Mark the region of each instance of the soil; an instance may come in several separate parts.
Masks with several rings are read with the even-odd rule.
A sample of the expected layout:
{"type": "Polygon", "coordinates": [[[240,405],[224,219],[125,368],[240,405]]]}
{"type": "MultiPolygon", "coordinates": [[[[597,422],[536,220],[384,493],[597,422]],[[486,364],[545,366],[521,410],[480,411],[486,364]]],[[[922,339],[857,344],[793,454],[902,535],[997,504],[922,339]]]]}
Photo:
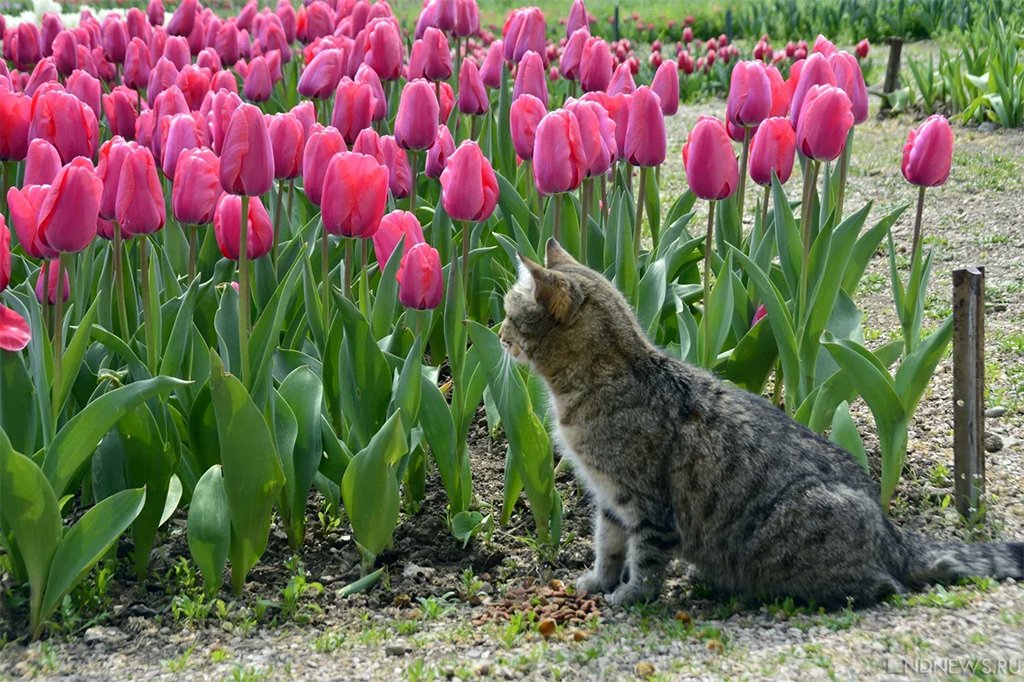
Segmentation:
{"type": "MultiPolygon", "coordinates": [[[[346,523],[325,526],[318,518],[323,501],[311,500],[307,538],[300,558],[304,581],[319,584],[290,606],[283,594],[299,573],[282,531],[276,530],[241,599],[223,592],[207,618],[191,619],[181,613],[184,597],[201,601],[199,590],[183,581],[184,517],[173,518],[154,556],[150,580],[137,584],[123,560],[92,621],[82,621],[40,643],[10,642],[0,650],[0,677],[5,679],[136,680],[578,679],[901,678],[954,672],[1024,679],[1024,586],[983,580],[928,592],[863,610],[822,613],[788,603],[746,604],[712,598],[677,567],[659,604],[619,611],[580,597],[567,588],[592,559],[588,502],[569,472],[556,480],[564,502],[563,543],[554,556],[543,556],[532,543],[532,520],[523,499],[506,528],[493,524],[463,548],[447,530],[446,501],[435,475],[418,513],[403,516],[392,547],[379,558],[387,573],[371,591],[343,597],[340,590],[359,577],[359,558],[346,523]]],[[[950,270],[966,265],[985,264],[987,282],[986,361],[990,434],[1002,445],[988,456],[985,518],[965,523],[948,502],[952,489],[952,374],[948,356],[940,366],[913,420],[906,469],[892,508],[896,522],[939,538],[971,541],[1024,538],[1024,131],[957,129],[955,165],[949,183],[926,194],[925,242],[937,252],[925,323],[931,329],[949,312],[950,270]]],[[[874,217],[916,197],[899,172],[900,153],[911,119],[870,120],[857,129],[847,207],[875,201],[874,217]]],[[[482,512],[498,519],[503,485],[505,442],[491,439],[481,419],[470,436],[474,491],[482,512]]],[[[886,259],[880,252],[868,270],[859,296],[872,346],[899,335],[892,309],[886,259]]],[[[718,102],[685,107],[669,126],[669,148],[677,156],[688,128],[700,113],[722,113],[718,102]]],[[[686,187],[676,158],[669,158],[661,184],[663,199],[673,200],[686,187]]],[[[870,414],[861,401],[853,409],[872,459],[878,456],[870,414]]],[[[908,211],[893,231],[897,245],[909,249],[912,216],[908,211]]]]}

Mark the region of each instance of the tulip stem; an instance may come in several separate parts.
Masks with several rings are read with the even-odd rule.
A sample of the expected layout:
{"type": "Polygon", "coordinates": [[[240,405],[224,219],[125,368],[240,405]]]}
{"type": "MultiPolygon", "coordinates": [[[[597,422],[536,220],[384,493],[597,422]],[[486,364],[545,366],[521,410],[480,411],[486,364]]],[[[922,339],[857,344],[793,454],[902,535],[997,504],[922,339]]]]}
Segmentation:
{"type": "Polygon", "coordinates": [[[471,224],[468,220],[462,223],[462,260],[465,296],[467,304],[467,310],[468,312],[470,278],[469,261],[471,230],[471,224]]]}
{"type": "Polygon", "coordinates": [[[189,256],[188,267],[189,281],[190,283],[195,279],[196,275],[197,245],[197,237],[198,227],[195,225],[188,225],[189,239],[189,256]]]}
{"type": "Polygon", "coordinates": [[[640,253],[640,249],[642,233],[643,208],[645,200],[647,168],[641,166],[639,169],[639,180],[637,189],[636,206],[636,215],[634,225],[634,257],[638,260],[640,253]]]}
{"type": "Polygon", "coordinates": [[[325,329],[329,329],[330,323],[330,295],[329,268],[329,240],[328,233],[325,227],[321,223],[321,255],[322,277],[322,306],[323,322],[325,329]]]}
{"type": "Polygon", "coordinates": [[[250,306],[248,248],[248,217],[249,199],[248,195],[241,195],[241,203],[238,262],[239,286],[239,345],[242,383],[248,390],[249,386],[249,327],[250,306]]]}
{"type": "Polygon", "coordinates": [[[354,257],[353,248],[353,238],[345,238],[344,257],[343,289],[345,297],[350,300],[352,299],[351,283],[352,279],[352,273],[354,257]]]}
{"type": "Polygon", "coordinates": [[[768,215],[768,207],[771,190],[771,186],[764,186],[764,195],[761,210],[761,217],[760,234],[762,237],[766,234],[768,215]]]}
{"type": "Polygon", "coordinates": [[[842,221],[849,163],[854,132],[854,128],[851,126],[843,151],[840,156],[839,163],[839,184],[835,209],[835,223],[838,224],[842,221]]]}
{"type": "Polygon", "coordinates": [[[815,192],[819,165],[818,161],[808,158],[805,166],[802,211],[802,265],[800,274],[798,307],[797,312],[797,320],[803,320],[806,308],[809,282],[809,258],[811,247],[811,222],[813,214],[812,205],[815,192]]]}
{"type": "Polygon", "coordinates": [[[294,206],[295,184],[295,180],[291,180],[289,184],[288,201],[287,214],[290,233],[294,234],[293,222],[294,218],[293,210],[294,206]]]}
{"type": "Polygon", "coordinates": [[[608,178],[606,173],[601,176],[601,204],[602,224],[602,228],[606,229],[607,227],[609,209],[608,208],[608,194],[607,189],[608,185],[607,180],[608,178]]]}
{"type": "Polygon", "coordinates": [[[921,186],[919,189],[913,238],[912,253],[912,265],[919,257],[920,239],[923,215],[923,210],[925,191],[925,187],[921,186]]]}
{"type": "Polygon", "coordinates": [[[368,269],[368,263],[369,239],[361,239],[361,262],[360,285],[360,310],[365,318],[369,320],[369,292],[368,269]]]}
{"type": "Polygon", "coordinates": [[[150,272],[148,240],[148,236],[141,234],[139,244],[141,287],[147,355],[148,367],[151,374],[156,375],[157,359],[156,337],[151,302],[150,272]]]}
{"type": "Polygon", "coordinates": [[[284,202],[283,192],[280,185],[274,184],[277,190],[276,195],[276,202],[273,226],[273,248],[271,254],[273,263],[276,271],[278,260],[278,253],[280,238],[280,221],[282,206],[284,202]]]}
{"type": "Polygon", "coordinates": [[[704,291],[702,324],[704,328],[704,353],[707,369],[711,369],[712,359],[711,351],[712,333],[710,321],[710,312],[711,282],[712,266],[711,259],[716,201],[710,200],[704,251],[704,262],[703,285],[704,291]]]}
{"type": "Polygon", "coordinates": [[[411,162],[411,174],[409,200],[409,212],[414,214],[416,205],[417,174],[418,156],[417,152],[414,150],[410,150],[411,162]]]}
{"type": "Polygon", "coordinates": [[[476,142],[479,132],[478,124],[479,120],[479,116],[473,115],[470,116],[471,128],[471,140],[476,142]]]}
{"type": "Polygon", "coordinates": [[[745,192],[748,159],[751,136],[751,126],[744,126],[744,137],[742,147],[739,170],[737,198],[740,224],[742,226],[744,214],[745,192]]]}
{"type": "MultiPolygon", "coordinates": [[[[65,253],[61,253],[55,262],[58,268],[57,280],[55,292],[55,319],[53,335],[53,367],[52,400],[51,404],[53,419],[55,425],[61,410],[59,399],[62,381],[62,362],[64,350],[63,339],[63,294],[65,266],[69,255],[65,253]]],[[[44,298],[49,298],[49,290],[48,286],[49,274],[47,272],[47,285],[44,291],[44,298]]]]}
{"type": "Polygon", "coordinates": [[[122,231],[119,223],[115,220],[113,224],[113,264],[112,268],[114,283],[114,291],[117,303],[122,336],[126,342],[130,338],[131,334],[128,324],[123,273],[122,269],[123,261],[123,244],[122,231]]]}
{"type": "Polygon", "coordinates": [[[583,264],[587,264],[588,260],[588,255],[587,248],[589,227],[588,222],[589,220],[588,215],[590,207],[590,198],[592,187],[592,180],[586,177],[581,184],[581,217],[579,229],[580,229],[580,260],[583,264]]]}
{"type": "Polygon", "coordinates": [[[553,230],[553,238],[560,243],[561,235],[562,209],[562,193],[560,192],[553,195],[552,199],[554,203],[553,230]]]}

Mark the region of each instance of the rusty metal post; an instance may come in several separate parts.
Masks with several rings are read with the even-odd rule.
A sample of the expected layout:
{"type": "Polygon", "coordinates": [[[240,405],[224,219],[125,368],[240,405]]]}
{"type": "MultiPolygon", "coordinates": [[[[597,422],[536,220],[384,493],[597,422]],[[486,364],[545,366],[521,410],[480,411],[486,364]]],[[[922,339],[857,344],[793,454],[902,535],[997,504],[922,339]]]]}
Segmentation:
{"type": "Polygon", "coordinates": [[[883,97],[880,112],[885,112],[892,108],[887,96],[896,91],[899,86],[899,76],[901,64],[901,56],[903,44],[902,38],[894,37],[890,37],[887,41],[889,45],[889,55],[883,87],[883,97]]]}
{"type": "Polygon", "coordinates": [[[954,452],[955,504],[960,514],[968,518],[978,510],[985,487],[984,358],[984,266],[953,270],[953,306],[954,324],[953,347],[954,452]]]}

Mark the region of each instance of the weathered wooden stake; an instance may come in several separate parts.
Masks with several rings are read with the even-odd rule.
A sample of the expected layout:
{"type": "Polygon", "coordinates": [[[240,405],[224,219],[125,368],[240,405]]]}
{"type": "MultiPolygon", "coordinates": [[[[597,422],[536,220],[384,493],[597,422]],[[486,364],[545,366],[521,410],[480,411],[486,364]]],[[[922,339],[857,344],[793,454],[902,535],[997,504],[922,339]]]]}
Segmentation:
{"type": "Polygon", "coordinates": [[[954,333],[953,339],[954,457],[955,496],[956,508],[962,516],[969,517],[978,510],[985,487],[984,412],[984,266],[976,266],[953,270],[953,299],[954,333]]]}
{"type": "MultiPolygon", "coordinates": [[[[883,94],[888,95],[894,92],[899,86],[899,77],[901,62],[901,56],[903,44],[902,38],[894,37],[889,37],[888,42],[890,47],[888,60],[883,87],[883,94]]],[[[880,111],[885,112],[892,108],[888,97],[883,97],[880,111]]]]}

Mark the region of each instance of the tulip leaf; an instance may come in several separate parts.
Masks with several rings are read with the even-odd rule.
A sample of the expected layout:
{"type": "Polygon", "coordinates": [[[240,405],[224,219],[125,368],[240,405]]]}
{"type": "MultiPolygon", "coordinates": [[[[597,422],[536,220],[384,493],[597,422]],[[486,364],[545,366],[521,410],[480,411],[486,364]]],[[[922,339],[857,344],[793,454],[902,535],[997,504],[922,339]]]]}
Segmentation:
{"type": "Polygon", "coordinates": [[[273,504],[284,481],[281,466],[267,422],[238,379],[225,372],[219,356],[211,350],[210,392],[216,415],[224,478],[231,518],[231,546],[229,553],[232,570],[232,583],[235,594],[240,594],[247,574],[265,550],[269,535],[273,504]]]}
{"type": "Polygon", "coordinates": [[[761,395],[778,357],[778,349],[770,323],[762,321],[753,325],[737,344],[730,355],[724,367],[724,378],[752,393],[761,395]]]}
{"type": "Polygon", "coordinates": [[[381,274],[371,314],[371,325],[374,337],[378,339],[384,338],[393,327],[398,298],[398,287],[397,274],[405,248],[405,238],[404,234],[395,247],[386,264],[381,264],[381,274]]]}
{"type": "Polygon", "coordinates": [[[666,270],[666,263],[664,259],[658,259],[650,265],[640,281],[640,292],[637,316],[642,328],[650,339],[655,339],[667,293],[666,270]]]}
{"type": "Polygon", "coordinates": [[[510,223],[512,217],[520,226],[529,227],[531,219],[531,211],[520,194],[506,177],[495,171],[499,190],[498,205],[506,221],[510,223]]]}
{"type": "Polygon", "coordinates": [[[152,378],[149,370],[134,351],[119,337],[101,326],[94,324],[91,329],[92,338],[113,354],[121,357],[127,364],[130,375],[137,380],[144,380],[152,378]]]}
{"type": "Polygon", "coordinates": [[[231,538],[231,519],[227,494],[221,465],[214,465],[205,472],[196,485],[189,508],[187,528],[189,550],[203,577],[207,594],[212,595],[218,591],[222,582],[223,570],[227,560],[231,538]]]}
{"type": "Polygon", "coordinates": [[[780,262],[785,281],[789,291],[795,294],[799,288],[800,273],[802,266],[803,241],[798,224],[793,214],[791,205],[782,186],[773,172],[772,190],[775,232],[780,262]]]}
{"type": "Polygon", "coordinates": [[[59,414],[64,408],[73,384],[77,378],[87,349],[91,341],[91,329],[97,313],[97,302],[94,301],[83,317],[64,352],[62,361],[63,365],[63,372],[61,385],[58,389],[57,408],[55,413],[59,414]]]}
{"type": "Polygon", "coordinates": [[[865,472],[869,472],[869,464],[863,442],[849,411],[849,404],[844,400],[837,406],[832,420],[830,436],[831,441],[851,454],[865,472]]]}
{"type": "Polygon", "coordinates": [[[687,189],[687,191],[681,194],[672,205],[665,217],[665,225],[673,225],[687,214],[691,214],[697,199],[696,195],[691,190],[687,189]]]}
{"type": "Polygon", "coordinates": [[[189,383],[170,377],[159,376],[115,389],[90,402],[84,409],[69,420],[55,437],[45,452],[42,468],[58,496],[63,495],[95,450],[100,440],[120,419],[140,405],[152,398],[165,395],[175,388],[187,385],[189,383]]]}
{"type": "Polygon", "coordinates": [[[289,455],[281,452],[285,481],[285,498],[289,505],[289,510],[283,514],[288,520],[290,528],[289,535],[294,547],[301,545],[304,528],[305,511],[309,493],[323,454],[321,415],[323,400],[323,390],[319,377],[308,368],[300,367],[287,376],[279,389],[280,397],[290,408],[296,420],[297,431],[294,447],[289,455]]]}
{"type": "Polygon", "coordinates": [[[238,330],[239,326],[239,295],[233,286],[228,285],[224,287],[220,302],[215,318],[215,327],[219,343],[219,354],[224,360],[226,370],[235,373],[241,374],[238,330]]]}
{"type": "Polygon", "coordinates": [[[38,404],[35,394],[38,389],[34,383],[21,353],[7,353],[0,360],[0,383],[4,393],[21,397],[16,400],[0,400],[0,429],[5,430],[15,449],[22,452],[35,452],[37,434],[40,424],[38,417],[38,404]]]}
{"type": "Polygon", "coordinates": [[[452,519],[452,530],[454,537],[462,543],[464,549],[467,545],[472,538],[490,518],[477,511],[463,511],[454,515],[452,519]]]}
{"type": "Polygon", "coordinates": [[[197,277],[188,288],[183,297],[172,325],[170,335],[165,346],[160,366],[160,374],[170,376],[180,376],[182,372],[182,365],[186,356],[188,343],[190,339],[196,300],[199,289],[199,281],[197,277]]]}
{"type": "Polygon", "coordinates": [[[854,294],[865,271],[883,238],[888,234],[894,224],[906,209],[908,205],[904,204],[886,215],[858,239],[850,255],[846,271],[843,275],[842,287],[850,296],[854,294]]]}
{"type": "Polygon", "coordinates": [[[385,357],[372,334],[366,320],[350,300],[342,298],[339,302],[339,310],[345,333],[341,347],[340,400],[343,413],[349,420],[356,441],[350,440],[348,445],[365,446],[385,422],[390,399],[392,373],[385,357]]]}
{"type": "Polygon", "coordinates": [[[42,623],[56,608],[67,594],[107,552],[143,509],[146,496],[145,490],[140,488],[121,491],[103,500],[87,511],[81,519],[64,534],[54,554],[47,581],[45,596],[33,634],[38,635],[42,623]]]}
{"type": "Polygon", "coordinates": [[[895,374],[894,383],[896,391],[907,414],[913,414],[933,374],[938,363],[944,355],[953,333],[953,318],[950,314],[940,326],[914,349],[905,359],[895,374]]]}
{"type": "Polygon", "coordinates": [[[363,555],[364,573],[371,568],[375,558],[389,543],[399,518],[400,502],[398,482],[393,472],[398,460],[408,451],[408,444],[405,438],[401,410],[394,413],[370,440],[368,445],[354,457],[346,469],[341,486],[341,495],[352,526],[356,541],[363,555]]]}
{"type": "Polygon", "coordinates": [[[633,229],[637,226],[632,226],[632,221],[625,212],[629,203],[629,195],[619,194],[625,198],[618,203],[616,220],[617,224],[617,242],[614,253],[615,274],[614,281],[617,287],[635,308],[638,304],[637,297],[637,275],[638,265],[634,254],[633,237],[633,229]]]}
{"type": "Polygon", "coordinates": [[[645,202],[645,212],[648,218],[654,250],[656,250],[660,243],[661,214],[660,193],[658,175],[655,168],[640,167],[640,172],[646,174],[644,204],[645,202]]]}
{"type": "Polygon", "coordinates": [[[457,513],[462,510],[461,503],[459,464],[457,457],[455,438],[455,427],[448,404],[435,382],[425,379],[421,383],[420,422],[426,440],[437,467],[445,492],[453,511],[457,513]]]}
{"type": "Polygon", "coordinates": [[[697,344],[699,350],[698,356],[701,360],[701,366],[710,370],[716,363],[719,352],[727,339],[732,322],[734,302],[732,268],[733,254],[740,252],[733,248],[727,256],[713,287],[710,301],[704,303],[704,313],[700,322],[697,344]],[[706,329],[709,324],[711,331],[711,346],[706,346],[707,333],[706,329]]]}

